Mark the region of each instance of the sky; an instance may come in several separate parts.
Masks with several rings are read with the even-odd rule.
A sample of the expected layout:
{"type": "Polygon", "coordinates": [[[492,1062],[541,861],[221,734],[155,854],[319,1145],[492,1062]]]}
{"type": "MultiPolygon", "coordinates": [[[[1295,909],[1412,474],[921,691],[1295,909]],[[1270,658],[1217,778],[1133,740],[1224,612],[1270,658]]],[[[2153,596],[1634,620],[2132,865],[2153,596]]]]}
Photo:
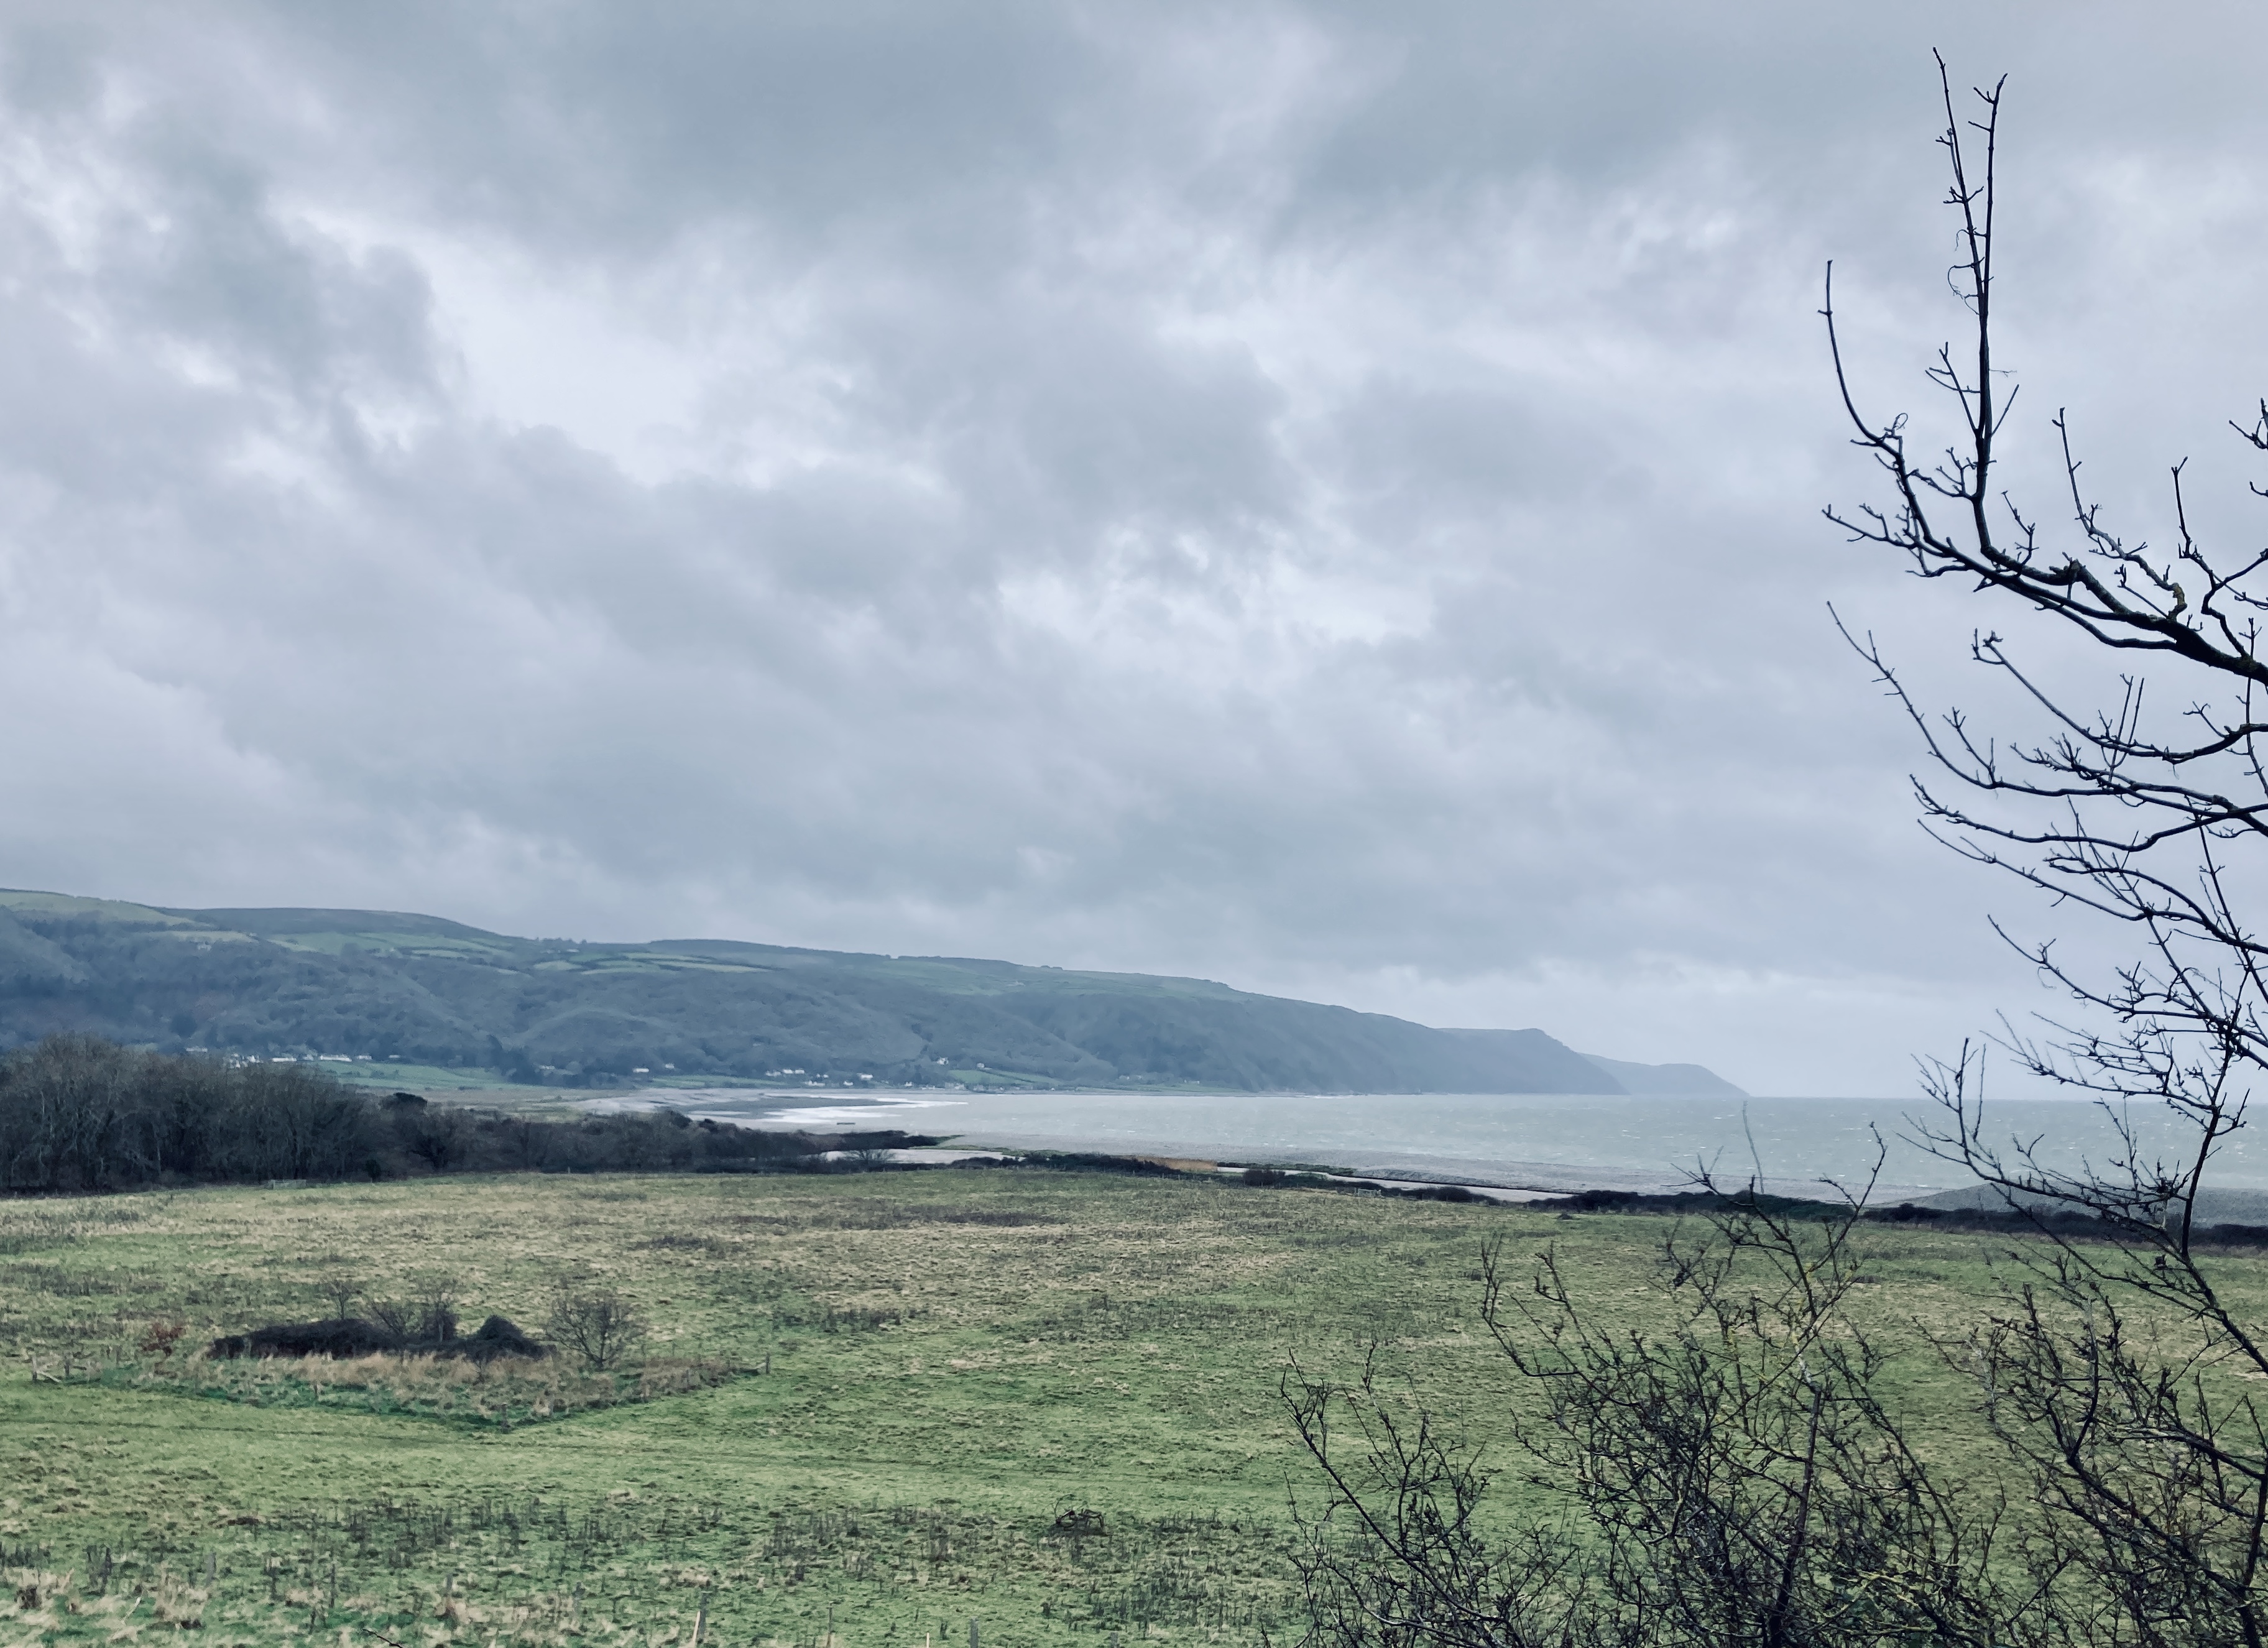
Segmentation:
{"type": "MultiPolygon", "coordinates": [[[[1819,512],[1880,497],[1842,419],[1818,312],[1827,261],[1867,405],[1943,427],[1921,372],[1964,318],[1949,293],[1934,47],[1964,85],[2005,74],[1999,357],[2021,383],[2007,484],[2043,512],[2056,503],[2049,416],[2066,406],[2106,511],[2138,537],[2167,531],[2166,467],[2186,456],[2197,525],[2240,547],[2262,535],[2229,420],[2268,390],[2259,8],[2052,5],[1335,4],[0,4],[0,883],[174,905],[314,905],[417,910],[533,937],[703,937],[1188,975],[1451,1026],[1539,1026],[1587,1052],[1703,1063],[1758,1094],[1908,1094],[1915,1059],[2056,1004],[1987,924],[2058,935],[2071,917],[1948,855],[1914,824],[1918,742],[1830,619],[1875,632],[1928,703],[2022,718],[1965,659],[1977,601],[1847,541],[1819,512]]],[[[2083,684],[2092,663],[2014,622],[2010,633],[2083,684]]]]}

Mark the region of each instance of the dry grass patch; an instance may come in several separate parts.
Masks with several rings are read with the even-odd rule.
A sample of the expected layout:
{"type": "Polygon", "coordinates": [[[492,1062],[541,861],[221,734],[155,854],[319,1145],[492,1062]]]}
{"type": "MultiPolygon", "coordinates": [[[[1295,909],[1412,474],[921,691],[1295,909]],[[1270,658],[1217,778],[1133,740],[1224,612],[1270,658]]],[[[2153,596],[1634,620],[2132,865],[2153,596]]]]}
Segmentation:
{"type": "Polygon", "coordinates": [[[147,1369],[138,1380],[259,1407],[324,1407],[473,1421],[510,1426],[711,1388],[732,1378],[734,1371],[715,1358],[659,1357],[622,1369],[597,1372],[575,1368],[558,1357],[535,1361],[505,1357],[485,1363],[440,1356],[375,1354],[357,1358],[192,1358],[177,1367],[147,1369]]]}

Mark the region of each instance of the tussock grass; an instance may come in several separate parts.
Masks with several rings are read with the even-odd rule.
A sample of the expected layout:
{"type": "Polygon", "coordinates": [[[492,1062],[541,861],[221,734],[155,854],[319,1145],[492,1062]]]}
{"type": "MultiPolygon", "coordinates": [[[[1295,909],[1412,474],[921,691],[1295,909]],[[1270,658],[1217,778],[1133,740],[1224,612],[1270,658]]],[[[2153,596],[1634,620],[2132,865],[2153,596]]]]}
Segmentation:
{"type": "Polygon", "coordinates": [[[733,1376],[731,1368],[712,1357],[652,1357],[627,1369],[593,1372],[577,1367],[569,1357],[556,1356],[540,1361],[505,1357],[485,1362],[424,1354],[375,1354],[354,1359],[195,1357],[133,1372],[138,1379],[262,1408],[320,1407],[473,1421],[507,1428],[586,1411],[710,1389],[733,1376]]]}

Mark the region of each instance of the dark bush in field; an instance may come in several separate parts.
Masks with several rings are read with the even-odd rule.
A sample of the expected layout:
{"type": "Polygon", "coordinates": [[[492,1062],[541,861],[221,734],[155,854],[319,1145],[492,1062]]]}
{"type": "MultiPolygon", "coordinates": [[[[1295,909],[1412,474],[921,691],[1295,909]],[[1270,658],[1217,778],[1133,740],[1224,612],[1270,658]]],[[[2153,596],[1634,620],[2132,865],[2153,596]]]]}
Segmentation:
{"type": "Polygon", "coordinates": [[[216,1357],[327,1356],[349,1358],[399,1350],[402,1339],[380,1324],[357,1319],[340,1319],[306,1323],[269,1325],[242,1335],[225,1335],[213,1341],[207,1354],[216,1357]]]}
{"type": "Polygon", "coordinates": [[[298,1324],[274,1324],[241,1335],[225,1335],[212,1341],[206,1354],[214,1358],[328,1357],[351,1359],[375,1354],[418,1354],[448,1356],[481,1363],[507,1357],[540,1360],[550,1351],[502,1315],[490,1315],[473,1335],[458,1336],[453,1331],[431,1337],[406,1334],[387,1321],[347,1318],[298,1324]]]}
{"type": "Polygon", "coordinates": [[[507,1356],[540,1358],[549,1354],[548,1348],[536,1342],[507,1318],[491,1313],[474,1334],[457,1342],[460,1353],[484,1360],[507,1356]]]}

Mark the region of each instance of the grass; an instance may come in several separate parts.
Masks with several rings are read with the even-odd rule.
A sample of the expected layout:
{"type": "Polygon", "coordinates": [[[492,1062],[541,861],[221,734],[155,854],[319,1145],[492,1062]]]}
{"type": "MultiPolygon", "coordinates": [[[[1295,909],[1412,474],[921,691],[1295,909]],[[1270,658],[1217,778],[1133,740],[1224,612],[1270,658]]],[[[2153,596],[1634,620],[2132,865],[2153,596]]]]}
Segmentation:
{"type": "Polygon", "coordinates": [[[319,1067],[340,1081],[352,1085],[390,1090],[407,1089],[423,1093],[467,1093],[496,1086],[498,1079],[495,1071],[472,1068],[457,1068],[375,1059],[366,1063],[324,1063],[319,1067]]]}
{"type": "Polygon", "coordinates": [[[563,1356],[534,1363],[509,1357],[484,1363],[435,1356],[378,1354],[348,1360],[328,1357],[211,1359],[198,1356],[166,1357],[155,1367],[133,1364],[95,1369],[87,1376],[115,1387],[129,1385],[169,1387],[178,1392],[267,1409],[364,1409],[372,1413],[459,1419],[506,1430],[629,1402],[650,1402],[721,1386],[736,1372],[710,1357],[644,1357],[629,1370],[587,1371],[563,1356]]]}
{"type": "MultiPolygon", "coordinates": [[[[192,1618],[229,1642],[553,1643],[683,1643],[703,1609],[708,1641],[903,1647],[979,1625],[990,1644],[1098,1642],[1111,1630],[1181,1643],[1254,1643],[1296,1627],[1285,1496],[1305,1478],[1275,1393],[1285,1367],[1348,1371],[1375,1344],[1383,1366],[1484,1434],[1521,1399],[1477,1319],[1479,1247],[1498,1235],[1518,1254],[1553,1242],[1604,1310],[1643,1313],[1660,1218],[1587,1216],[1026,1169],[806,1178],[455,1178],[357,1187],[212,1190],[0,1206],[0,1565],[29,1603],[0,1617],[0,1644],[119,1642],[192,1618]],[[470,1321],[493,1310],[534,1326],[561,1277],[622,1291],[652,1321],[652,1363],[616,1376],[409,1363],[208,1364],[189,1353],[218,1333],[332,1313],[320,1284],[342,1275],[378,1297],[409,1298],[451,1280],[470,1321]],[[158,1355],[151,1323],[187,1324],[172,1357],[158,1355]]],[[[1889,1228],[1870,1232],[1865,1309],[1916,1348],[1894,1371],[1949,1451],[1970,1445],[1951,1387],[1920,1336],[1973,1321],[1989,1284],[1986,1238],[1889,1228]]],[[[2259,1297],[2257,1260],[2230,1260],[2230,1285],[2259,1297]]]]}

